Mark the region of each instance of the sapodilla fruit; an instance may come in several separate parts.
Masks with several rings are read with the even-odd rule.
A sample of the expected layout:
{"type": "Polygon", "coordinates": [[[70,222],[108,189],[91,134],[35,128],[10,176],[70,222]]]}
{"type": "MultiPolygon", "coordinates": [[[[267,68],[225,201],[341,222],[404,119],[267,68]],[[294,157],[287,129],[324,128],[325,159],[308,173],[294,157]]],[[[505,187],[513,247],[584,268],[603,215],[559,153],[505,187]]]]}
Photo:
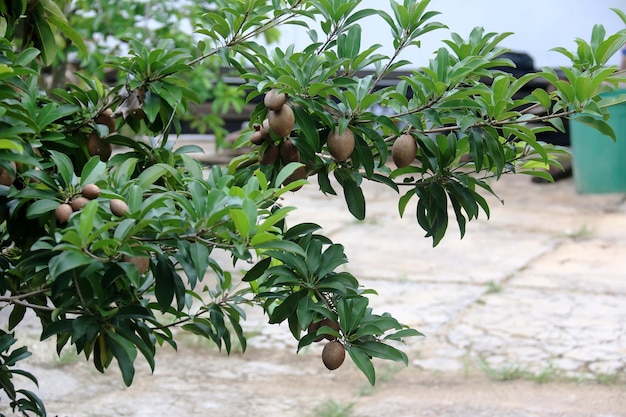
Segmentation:
{"type": "MultiPolygon", "coordinates": [[[[15,180],[15,177],[12,172],[9,171],[1,167],[0,168],[0,184],[8,186],[12,184],[15,180]]],[[[16,166],[15,162],[12,161],[9,163],[14,173],[16,170],[16,166]]]]}
{"type": "Polygon", "coordinates": [[[122,217],[126,215],[130,211],[128,206],[123,200],[117,199],[111,199],[109,205],[110,205],[110,209],[113,214],[119,217],[122,217]]]}
{"type": "MultiPolygon", "coordinates": [[[[334,321],[328,318],[323,318],[325,319],[315,322],[313,322],[308,326],[307,331],[309,334],[318,332],[317,331],[321,328],[325,326],[329,327],[337,331],[339,330],[339,325],[334,321]]],[[[325,334],[317,337],[313,342],[318,342],[324,339],[330,340],[334,340],[337,338],[334,336],[329,334],[325,334]]]]}
{"type": "Polygon", "coordinates": [[[112,153],[112,147],[110,143],[102,141],[96,132],[91,132],[88,137],[87,144],[87,149],[90,156],[98,156],[102,162],[106,162],[110,157],[112,153]]]}
{"type": "Polygon", "coordinates": [[[292,141],[288,138],[284,139],[279,145],[279,151],[281,162],[285,165],[291,162],[300,162],[301,160],[300,153],[298,149],[292,141]]]}
{"type": "Polygon", "coordinates": [[[100,189],[97,185],[93,184],[85,184],[82,188],[81,193],[84,197],[90,200],[93,200],[98,198],[100,194],[100,189]]]}
{"type": "Polygon", "coordinates": [[[338,161],[346,161],[354,150],[355,144],[355,140],[354,135],[350,129],[346,128],[340,135],[337,128],[328,134],[327,142],[328,150],[333,158],[338,161]]]}
{"type": "Polygon", "coordinates": [[[279,150],[277,146],[272,142],[268,142],[268,144],[266,148],[262,150],[259,156],[259,160],[260,164],[265,165],[273,164],[277,160],[279,156],[279,150]]]}
{"type": "Polygon", "coordinates": [[[268,119],[270,128],[273,133],[280,137],[285,137],[289,136],[295,125],[295,117],[292,108],[286,104],[281,107],[280,111],[268,110],[268,119]]]}
{"type": "Polygon", "coordinates": [[[269,121],[268,119],[264,119],[261,125],[258,130],[262,137],[262,138],[266,140],[271,138],[270,131],[270,126],[269,121]]]}
{"type": "Polygon", "coordinates": [[[276,89],[272,89],[265,95],[264,100],[264,105],[270,110],[276,111],[280,111],[286,101],[286,97],[285,93],[278,93],[276,89]]]}
{"type": "Polygon", "coordinates": [[[59,224],[66,224],[68,221],[70,217],[73,212],[71,205],[66,203],[61,203],[55,210],[55,216],[59,224]]]}
{"type": "Polygon", "coordinates": [[[116,126],[115,119],[113,115],[113,111],[109,108],[107,108],[99,115],[94,120],[96,124],[101,124],[107,126],[109,133],[115,132],[116,126]]]}
{"type": "Polygon", "coordinates": [[[336,340],[331,341],[324,346],[322,353],[322,360],[327,369],[334,370],[340,367],[343,363],[345,359],[345,351],[344,347],[342,343],[336,340]]]}
{"type": "Polygon", "coordinates": [[[392,158],[395,164],[399,168],[403,168],[408,166],[415,160],[417,151],[417,144],[415,139],[412,135],[408,134],[402,134],[397,138],[392,146],[392,158]]]}
{"type": "Polygon", "coordinates": [[[262,133],[261,134],[260,130],[256,130],[258,131],[254,131],[250,137],[250,142],[255,145],[261,145],[265,140],[262,133]]]}
{"type": "MultiPolygon", "coordinates": [[[[308,178],[307,177],[307,172],[305,167],[304,166],[300,166],[290,175],[283,181],[283,185],[285,186],[297,180],[304,179],[308,178]]],[[[297,191],[302,187],[300,186],[297,187],[291,190],[293,192],[297,191]]]]}
{"type": "Polygon", "coordinates": [[[90,200],[83,196],[78,196],[80,197],[77,197],[71,201],[70,206],[72,207],[73,211],[78,211],[82,209],[90,200]]]}

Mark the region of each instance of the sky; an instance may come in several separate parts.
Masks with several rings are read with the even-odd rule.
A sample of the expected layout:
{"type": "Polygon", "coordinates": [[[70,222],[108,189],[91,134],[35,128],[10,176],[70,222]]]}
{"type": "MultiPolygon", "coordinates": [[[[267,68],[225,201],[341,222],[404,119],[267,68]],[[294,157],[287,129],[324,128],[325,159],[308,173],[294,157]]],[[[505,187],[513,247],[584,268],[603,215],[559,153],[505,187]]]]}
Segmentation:
{"type": "MultiPolygon", "coordinates": [[[[575,38],[581,38],[589,41],[594,24],[603,24],[608,35],[624,28],[624,22],[609,8],[617,8],[626,11],[626,0],[432,0],[428,9],[442,12],[435,19],[450,27],[426,35],[422,41],[422,47],[409,49],[402,57],[421,67],[432,57],[433,52],[442,46],[442,39],[448,39],[451,32],[456,32],[465,38],[475,26],[483,26],[486,32],[515,32],[502,43],[504,47],[531,55],[537,69],[545,66],[556,67],[569,65],[569,61],[563,55],[549,50],[558,46],[575,49],[575,38]]],[[[388,55],[391,54],[392,37],[385,23],[379,17],[370,17],[362,21],[363,35],[362,49],[373,44],[388,45],[378,52],[388,55]]],[[[283,42],[294,43],[299,47],[307,44],[309,40],[299,27],[281,27],[283,42]]],[[[382,9],[391,12],[388,0],[363,0],[360,7],[382,9]]],[[[608,64],[619,64],[619,56],[615,55],[608,64]]]]}

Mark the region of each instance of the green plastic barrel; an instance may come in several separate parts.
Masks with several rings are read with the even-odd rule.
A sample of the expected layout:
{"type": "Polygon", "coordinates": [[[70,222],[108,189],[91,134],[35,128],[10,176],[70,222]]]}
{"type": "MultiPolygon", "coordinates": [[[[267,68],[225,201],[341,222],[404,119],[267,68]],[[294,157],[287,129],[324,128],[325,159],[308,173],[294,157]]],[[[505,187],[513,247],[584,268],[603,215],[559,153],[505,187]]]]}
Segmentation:
{"type": "MultiPolygon", "coordinates": [[[[609,193],[626,192],[626,102],[611,107],[608,123],[613,129],[617,137],[616,141],[591,127],[574,120],[570,120],[569,129],[573,157],[572,164],[574,181],[577,191],[581,193],[609,193]]],[[[626,94],[626,90],[619,90],[614,92],[605,93],[606,98],[620,94],[626,94]]]]}

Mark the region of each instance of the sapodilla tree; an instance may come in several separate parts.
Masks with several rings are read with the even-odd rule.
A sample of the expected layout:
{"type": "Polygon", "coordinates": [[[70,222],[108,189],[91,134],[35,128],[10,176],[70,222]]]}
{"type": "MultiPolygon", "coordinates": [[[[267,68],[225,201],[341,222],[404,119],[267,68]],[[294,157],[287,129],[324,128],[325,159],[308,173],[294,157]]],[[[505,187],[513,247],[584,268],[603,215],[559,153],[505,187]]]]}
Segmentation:
{"type": "MultiPolygon", "coordinates": [[[[492,192],[486,180],[515,172],[547,177],[544,167],[556,164],[555,149],[537,140],[537,133],[563,128],[562,119],[584,112],[578,119],[612,135],[604,119],[608,107],[625,98],[608,99],[601,95],[626,79],[606,62],[626,41],[626,30],[608,36],[601,25],[593,27],[590,44],[579,38],[576,52],[557,49],[572,59],[572,65],[561,69],[566,78],[549,69],[517,79],[499,69],[511,65],[500,44],[508,35],[474,29],[467,37],[453,33],[425,67],[413,70],[395,86],[381,87],[380,80],[412,63],[397,58],[404,49],[418,47],[421,35],[442,28],[426,0],[391,1],[392,12],[358,8],[359,1],[333,0],[214,0],[215,7],[199,17],[197,46],[173,49],[165,38],[157,47],[131,39],[128,55],[107,57],[107,63],[119,76],[114,87],[106,88],[100,79],[77,73],[78,82],[45,92],[39,84],[42,69],[55,57],[54,30],[59,30],[81,47],[83,41],[54,2],[18,0],[0,8],[0,166],[8,179],[0,188],[2,248],[0,252],[0,301],[8,313],[8,329],[0,331],[0,380],[14,410],[45,415],[45,405],[32,391],[15,389],[13,376],[36,377],[14,366],[29,354],[25,346],[12,350],[14,331],[30,309],[42,323],[42,339],[55,338],[59,353],[71,347],[82,353],[103,373],[115,360],[127,385],[134,381],[134,363],[139,352],[154,370],[157,343],[176,346],[174,327],[205,337],[229,353],[235,336],[244,350],[247,342],[241,326],[245,305],[265,310],[271,324],[286,322],[300,349],[316,341],[327,344],[323,364],[332,369],[341,365],[346,354],[374,384],[373,357],[408,363],[397,342],[420,334],[389,315],[374,312],[356,277],[336,269],[347,262],[342,246],[325,237],[317,224],[288,222],[292,208],[281,205],[280,196],[306,185],[306,176],[316,175],[321,192],[334,195],[341,188],[350,212],[361,220],[367,215],[361,184],[368,179],[398,191],[400,214],[414,201],[417,223],[436,244],[446,235],[449,203],[463,234],[467,222],[490,209],[479,191],[492,192]],[[205,168],[187,153],[201,150],[193,145],[174,149],[175,135],[181,128],[179,117],[198,96],[186,84],[185,75],[207,58],[217,58],[241,75],[250,101],[271,92],[281,99],[260,100],[236,146],[250,149],[224,167],[205,168]],[[309,27],[310,45],[300,52],[293,48],[268,50],[254,41],[262,33],[288,22],[309,27]],[[366,17],[377,18],[392,31],[395,51],[389,58],[377,52],[379,46],[362,46],[360,21],[366,17]],[[355,142],[348,155],[334,158],[328,144],[332,132],[350,133],[355,142]],[[387,160],[397,139],[415,139],[414,155],[403,155],[400,169],[387,160]],[[213,257],[219,250],[248,266],[241,275],[229,272],[213,257]],[[555,88],[518,96],[524,86],[541,77],[555,88]],[[88,146],[90,136],[108,151],[105,159],[88,146]],[[277,129],[270,121],[287,108],[287,120],[277,129]],[[376,68],[371,76],[356,76],[364,68],[376,68]],[[374,103],[389,110],[380,115],[371,110],[374,103]],[[87,198],[75,211],[70,204],[80,198],[87,198]],[[259,162],[270,146],[275,156],[259,162]],[[111,156],[105,144],[117,147],[111,156]]],[[[626,24],[626,14],[614,11],[626,24]]]]}

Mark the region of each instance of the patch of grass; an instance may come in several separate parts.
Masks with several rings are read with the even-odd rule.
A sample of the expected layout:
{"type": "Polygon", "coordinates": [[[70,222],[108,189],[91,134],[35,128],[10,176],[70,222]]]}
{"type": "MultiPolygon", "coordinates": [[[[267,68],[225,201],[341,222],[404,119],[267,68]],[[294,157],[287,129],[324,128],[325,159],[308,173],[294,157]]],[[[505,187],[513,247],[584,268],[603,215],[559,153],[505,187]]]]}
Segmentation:
{"type": "Polygon", "coordinates": [[[488,364],[485,360],[481,360],[480,367],[490,380],[501,381],[523,380],[530,381],[541,384],[551,381],[559,377],[559,372],[550,366],[549,366],[539,372],[535,372],[523,369],[518,366],[504,366],[496,368],[488,364]]]}
{"type": "Polygon", "coordinates": [[[502,284],[497,283],[492,280],[490,280],[487,284],[487,294],[496,294],[502,292],[503,288],[502,284]]]}
{"type": "Polygon", "coordinates": [[[616,373],[612,374],[596,374],[596,382],[599,384],[607,386],[610,385],[614,385],[620,382],[620,375],[619,373],[616,373]]]}
{"type": "Polygon", "coordinates": [[[334,400],[329,401],[325,402],[314,408],[313,412],[313,416],[318,417],[349,417],[353,415],[353,411],[352,410],[355,404],[354,403],[344,404],[334,400]]]}

